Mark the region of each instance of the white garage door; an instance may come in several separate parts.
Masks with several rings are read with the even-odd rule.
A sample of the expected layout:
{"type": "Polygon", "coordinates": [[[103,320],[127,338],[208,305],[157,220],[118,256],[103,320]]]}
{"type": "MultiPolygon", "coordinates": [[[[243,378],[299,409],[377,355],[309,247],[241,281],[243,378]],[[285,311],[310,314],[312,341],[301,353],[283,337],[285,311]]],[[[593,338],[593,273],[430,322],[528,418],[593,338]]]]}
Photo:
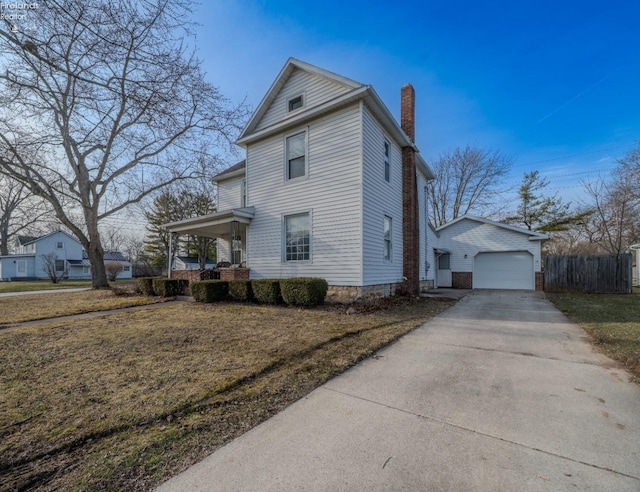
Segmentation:
{"type": "Polygon", "coordinates": [[[534,289],[533,255],[525,251],[523,252],[504,252],[478,253],[474,259],[473,284],[473,288],[478,289],[534,289]]]}

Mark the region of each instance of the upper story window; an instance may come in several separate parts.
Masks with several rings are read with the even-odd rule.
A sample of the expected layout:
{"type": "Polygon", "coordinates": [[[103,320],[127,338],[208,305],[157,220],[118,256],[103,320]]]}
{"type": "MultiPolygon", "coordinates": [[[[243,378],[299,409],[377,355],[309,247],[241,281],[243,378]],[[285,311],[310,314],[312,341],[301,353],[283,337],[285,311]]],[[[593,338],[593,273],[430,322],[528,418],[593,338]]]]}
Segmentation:
{"type": "Polygon", "coordinates": [[[246,178],[242,179],[241,186],[241,207],[247,207],[247,189],[246,178]]]}
{"type": "Polygon", "coordinates": [[[297,109],[302,107],[304,104],[303,95],[299,95],[288,100],[287,106],[288,108],[288,112],[291,112],[297,109]]]}
{"type": "Polygon", "coordinates": [[[392,261],[392,218],[386,215],[384,216],[383,231],[383,239],[384,243],[383,250],[383,256],[384,260],[388,261],[392,261]]]}
{"type": "Polygon", "coordinates": [[[384,143],[384,176],[386,181],[390,183],[390,145],[386,140],[384,143]]]}
{"type": "Polygon", "coordinates": [[[302,132],[288,137],[286,139],[286,180],[293,179],[297,177],[305,176],[307,172],[306,167],[306,132],[302,132]]]}
{"type": "Polygon", "coordinates": [[[62,241],[58,241],[56,244],[57,249],[64,249],[64,243],[62,241]]]}

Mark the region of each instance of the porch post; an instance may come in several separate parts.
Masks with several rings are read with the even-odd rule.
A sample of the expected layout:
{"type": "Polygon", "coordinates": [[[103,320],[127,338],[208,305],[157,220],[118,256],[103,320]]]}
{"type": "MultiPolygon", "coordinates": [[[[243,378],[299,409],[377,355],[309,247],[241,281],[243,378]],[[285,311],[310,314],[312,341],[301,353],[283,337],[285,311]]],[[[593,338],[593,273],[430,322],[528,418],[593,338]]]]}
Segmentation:
{"type": "Polygon", "coordinates": [[[168,260],[168,278],[171,278],[172,260],[171,262],[172,254],[172,239],[173,235],[170,231],[169,234],[169,239],[168,260]]]}

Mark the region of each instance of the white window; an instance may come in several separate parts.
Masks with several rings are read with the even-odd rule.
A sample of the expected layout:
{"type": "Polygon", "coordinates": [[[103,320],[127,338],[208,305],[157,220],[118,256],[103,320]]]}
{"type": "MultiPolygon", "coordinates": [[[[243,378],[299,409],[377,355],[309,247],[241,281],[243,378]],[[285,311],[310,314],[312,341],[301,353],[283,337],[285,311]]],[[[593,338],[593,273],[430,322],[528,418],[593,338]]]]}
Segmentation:
{"type": "Polygon", "coordinates": [[[130,271],[130,268],[132,268],[128,265],[124,265],[123,267],[123,271],[128,271],[126,272],[130,271]]]}
{"type": "Polygon", "coordinates": [[[446,253],[439,255],[439,260],[438,264],[440,270],[450,270],[450,254],[446,253]]]}
{"type": "Polygon", "coordinates": [[[241,187],[241,206],[246,208],[247,204],[247,193],[246,178],[242,180],[241,187]]]}
{"type": "Polygon", "coordinates": [[[88,274],[90,273],[90,269],[89,266],[83,266],[83,270],[82,268],[83,274],[88,274]]]}
{"type": "Polygon", "coordinates": [[[310,260],[310,248],[311,244],[310,231],[310,214],[307,213],[292,215],[284,217],[285,241],[285,261],[306,261],[310,260]]]}
{"type": "Polygon", "coordinates": [[[306,175],[306,132],[302,132],[286,138],[286,180],[292,179],[306,175]]]}
{"type": "Polygon", "coordinates": [[[390,183],[390,145],[386,140],[384,143],[384,176],[386,181],[390,183]]]}
{"type": "Polygon", "coordinates": [[[391,261],[392,259],[392,218],[385,215],[384,217],[383,232],[383,239],[384,243],[383,250],[383,256],[384,260],[391,261]]]}
{"type": "Polygon", "coordinates": [[[64,247],[64,243],[62,241],[58,241],[57,244],[57,249],[63,249],[64,247]]]}
{"type": "Polygon", "coordinates": [[[292,98],[288,100],[287,106],[288,108],[288,112],[291,112],[302,107],[304,104],[303,95],[299,95],[297,96],[292,98]]]}
{"type": "Polygon", "coordinates": [[[55,260],[55,271],[58,272],[64,272],[65,270],[65,260],[62,260],[59,259],[55,260]]]}

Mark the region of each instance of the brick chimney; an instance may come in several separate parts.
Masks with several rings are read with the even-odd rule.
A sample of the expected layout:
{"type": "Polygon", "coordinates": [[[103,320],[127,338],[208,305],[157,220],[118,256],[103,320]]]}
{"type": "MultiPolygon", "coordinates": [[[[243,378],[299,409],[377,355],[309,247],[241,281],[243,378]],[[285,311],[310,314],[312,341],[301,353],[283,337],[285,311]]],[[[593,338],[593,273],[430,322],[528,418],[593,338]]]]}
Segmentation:
{"type": "MultiPolygon", "coordinates": [[[[403,287],[406,293],[412,295],[418,295],[420,290],[419,279],[419,263],[420,259],[419,244],[419,217],[415,155],[415,151],[412,146],[402,147],[402,193],[403,215],[403,274],[406,280],[403,287]]],[[[412,84],[407,84],[401,88],[401,128],[413,144],[415,141],[415,92],[412,84]]]]}

